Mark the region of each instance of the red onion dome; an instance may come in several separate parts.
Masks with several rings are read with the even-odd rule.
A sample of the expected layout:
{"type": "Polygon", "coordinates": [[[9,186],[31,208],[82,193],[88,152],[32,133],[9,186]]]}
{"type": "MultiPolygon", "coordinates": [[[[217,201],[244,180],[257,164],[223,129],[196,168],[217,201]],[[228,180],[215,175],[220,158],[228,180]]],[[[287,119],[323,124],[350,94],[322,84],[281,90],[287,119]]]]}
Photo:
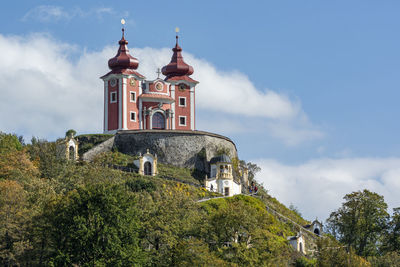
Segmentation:
{"type": "Polygon", "coordinates": [[[120,47],[119,48],[116,56],[112,58],[108,61],[108,65],[111,70],[130,69],[137,69],[139,65],[139,63],[138,59],[134,57],[129,54],[129,50],[127,46],[128,42],[124,37],[124,29],[122,29],[122,38],[119,42],[120,47]]]}
{"type": "Polygon", "coordinates": [[[166,77],[166,79],[176,76],[188,76],[194,73],[193,67],[185,63],[181,54],[182,49],[178,44],[178,36],[176,36],[176,46],[171,50],[174,52],[172,57],[170,63],[162,68],[162,72],[166,77]]]}

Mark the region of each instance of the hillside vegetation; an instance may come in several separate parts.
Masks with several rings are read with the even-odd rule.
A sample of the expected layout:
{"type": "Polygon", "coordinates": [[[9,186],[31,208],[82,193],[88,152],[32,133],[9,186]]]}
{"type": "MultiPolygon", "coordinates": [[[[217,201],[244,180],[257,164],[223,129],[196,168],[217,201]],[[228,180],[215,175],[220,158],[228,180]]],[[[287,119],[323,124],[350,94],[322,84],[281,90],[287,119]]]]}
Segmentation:
{"type": "MultiPolygon", "coordinates": [[[[157,177],[146,177],[113,169],[108,166],[116,161],[128,161],[123,156],[113,153],[102,155],[92,163],[72,163],[56,157],[55,143],[33,139],[32,144],[22,145],[15,135],[0,134],[0,263],[4,266],[191,266],[341,266],[341,262],[350,262],[352,266],[370,266],[369,262],[344,249],[329,250],[324,248],[341,246],[334,238],[325,238],[314,242],[320,252],[313,260],[293,251],[286,240],[288,236],[295,235],[298,230],[297,224],[304,225],[308,222],[270,196],[261,188],[258,197],[241,195],[229,198],[219,198],[201,202],[197,200],[217,196],[202,188],[157,177]],[[272,209],[288,218],[296,224],[276,216],[272,209]]],[[[161,172],[178,179],[198,181],[191,171],[161,165],[161,172]]]]}

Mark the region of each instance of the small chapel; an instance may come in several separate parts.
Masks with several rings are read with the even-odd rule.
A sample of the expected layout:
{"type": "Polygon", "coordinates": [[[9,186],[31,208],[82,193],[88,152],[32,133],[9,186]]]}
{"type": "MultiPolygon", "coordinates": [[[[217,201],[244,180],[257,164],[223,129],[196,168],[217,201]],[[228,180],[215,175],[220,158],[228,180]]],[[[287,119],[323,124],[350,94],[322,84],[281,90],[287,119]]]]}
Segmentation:
{"type": "Polygon", "coordinates": [[[178,43],[178,33],[176,36],[176,42],[170,63],[163,67],[161,71],[166,77],[162,79],[158,77],[154,80],[146,80],[146,77],[138,72],[139,60],[131,55],[128,48],[128,42],[125,38],[123,27],[118,51],[116,55],[108,61],[109,72],[100,78],[104,81],[104,133],[115,133],[120,130],[195,130],[195,87],[199,82],[189,77],[194,72],[193,67],[184,62],[181,52],[182,50],[178,43]]]}

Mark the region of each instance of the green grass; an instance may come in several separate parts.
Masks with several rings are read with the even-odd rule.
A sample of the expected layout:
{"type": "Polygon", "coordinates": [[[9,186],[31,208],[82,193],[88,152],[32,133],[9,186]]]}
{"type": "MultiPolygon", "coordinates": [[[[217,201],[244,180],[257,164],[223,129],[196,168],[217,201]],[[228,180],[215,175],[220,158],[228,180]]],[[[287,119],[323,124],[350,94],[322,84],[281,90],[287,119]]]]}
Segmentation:
{"type": "Polygon", "coordinates": [[[163,176],[171,177],[188,182],[189,182],[200,185],[202,181],[199,181],[197,173],[193,170],[185,168],[177,167],[175,166],[158,163],[157,167],[158,171],[158,176],[162,177],[163,176]]]}
{"type": "Polygon", "coordinates": [[[95,146],[105,141],[114,136],[115,135],[109,134],[83,134],[85,135],[80,135],[75,138],[79,141],[79,145],[78,152],[81,155],[89,150],[95,146]]]}

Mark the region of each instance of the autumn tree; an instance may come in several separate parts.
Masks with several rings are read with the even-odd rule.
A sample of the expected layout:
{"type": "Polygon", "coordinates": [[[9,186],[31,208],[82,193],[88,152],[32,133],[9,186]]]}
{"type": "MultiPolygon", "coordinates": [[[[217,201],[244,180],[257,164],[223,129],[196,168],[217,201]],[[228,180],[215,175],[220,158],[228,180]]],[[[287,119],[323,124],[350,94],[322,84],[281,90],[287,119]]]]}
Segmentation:
{"type": "Polygon", "coordinates": [[[245,196],[235,196],[237,197],[226,199],[220,199],[209,201],[203,205],[208,214],[206,231],[203,236],[208,244],[209,242],[211,251],[215,251],[218,256],[226,261],[241,266],[261,266],[265,265],[278,266],[283,265],[287,262],[289,251],[287,246],[286,239],[278,235],[273,231],[281,231],[274,227],[279,224],[272,215],[266,211],[264,204],[259,200],[245,196]]]}
{"type": "Polygon", "coordinates": [[[346,200],[338,210],[331,213],[331,214],[327,221],[329,231],[339,240],[345,244],[355,249],[356,253],[361,256],[367,256],[376,255],[378,252],[378,247],[388,222],[389,216],[387,212],[387,205],[384,200],[383,196],[366,190],[355,192],[345,195],[344,199],[346,200]]]}
{"type": "Polygon", "coordinates": [[[5,180],[0,182],[0,258],[0,262],[2,266],[15,266],[22,257],[26,250],[30,248],[30,243],[26,235],[26,230],[29,225],[30,219],[30,213],[28,209],[27,194],[19,183],[15,181],[5,180]]]}

